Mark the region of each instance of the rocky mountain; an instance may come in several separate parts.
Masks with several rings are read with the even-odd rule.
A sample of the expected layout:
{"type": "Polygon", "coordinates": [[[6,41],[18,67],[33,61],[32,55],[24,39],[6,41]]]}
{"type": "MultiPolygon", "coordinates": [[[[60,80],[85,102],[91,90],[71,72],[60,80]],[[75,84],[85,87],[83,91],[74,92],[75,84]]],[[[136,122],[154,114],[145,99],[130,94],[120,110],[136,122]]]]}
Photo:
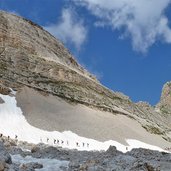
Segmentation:
{"type": "Polygon", "coordinates": [[[52,145],[56,145],[58,139],[60,141],[58,145],[69,148],[75,148],[79,150],[107,150],[110,145],[114,145],[120,150],[124,152],[136,147],[144,147],[161,151],[171,147],[171,83],[167,82],[163,89],[160,102],[154,107],[145,102],[134,103],[125,95],[119,92],[114,92],[105,87],[91,74],[81,66],[60,41],[55,38],[41,27],[34,23],[21,17],[1,11],[0,14],[0,123],[0,132],[12,138],[16,137],[20,140],[32,143],[37,143],[41,142],[52,145]]]}
{"type": "Polygon", "coordinates": [[[169,115],[171,112],[171,82],[167,82],[163,87],[163,88],[160,101],[158,105],[157,106],[163,114],[169,115]]]}

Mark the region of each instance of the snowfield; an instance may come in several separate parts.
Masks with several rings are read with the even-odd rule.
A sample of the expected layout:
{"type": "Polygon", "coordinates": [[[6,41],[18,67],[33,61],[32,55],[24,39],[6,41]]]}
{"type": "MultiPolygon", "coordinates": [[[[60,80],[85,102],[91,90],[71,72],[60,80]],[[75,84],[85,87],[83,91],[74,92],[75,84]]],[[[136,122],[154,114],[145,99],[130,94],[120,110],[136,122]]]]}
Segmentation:
{"type": "Polygon", "coordinates": [[[13,92],[11,96],[9,95],[4,95],[0,94],[0,98],[2,98],[4,102],[4,103],[0,104],[0,133],[1,133],[6,136],[9,136],[14,139],[17,135],[17,139],[23,141],[27,141],[27,142],[36,144],[42,142],[50,145],[59,146],[70,149],[87,150],[87,151],[94,150],[106,150],[108,149],[110,145],[115,146],[116,146],[117,150],[124,152],[129,151],[133,148],[143,148],[160,151],[164,151],[164,150],[156,146],[150,145],[140,141],[131,139],[126,139],[128,146],[123,145],[116,141],[111,140],[103,142],[96,141],[96,140],[78,136],[78,135],[70,131],[60,132],[57,131],[51,132],[39,129],[30,125],[26,120],[21,109],[17,106],[17,102],[15,96],[15,92],[13,92]]]}

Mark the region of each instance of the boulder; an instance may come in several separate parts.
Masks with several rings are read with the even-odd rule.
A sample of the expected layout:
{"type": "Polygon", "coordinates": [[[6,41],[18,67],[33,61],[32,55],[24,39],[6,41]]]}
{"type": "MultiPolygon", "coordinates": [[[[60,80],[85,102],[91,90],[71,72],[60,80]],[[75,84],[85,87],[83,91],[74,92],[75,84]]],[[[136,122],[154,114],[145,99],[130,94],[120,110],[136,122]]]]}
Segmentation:
{"type": "Polygon", "coordinates": [[[0,142],[0,161],[5,161],[6,163],[11,164],[12,162],[10,154],[8,153],[3,144],[3,143],[0,142]]]}

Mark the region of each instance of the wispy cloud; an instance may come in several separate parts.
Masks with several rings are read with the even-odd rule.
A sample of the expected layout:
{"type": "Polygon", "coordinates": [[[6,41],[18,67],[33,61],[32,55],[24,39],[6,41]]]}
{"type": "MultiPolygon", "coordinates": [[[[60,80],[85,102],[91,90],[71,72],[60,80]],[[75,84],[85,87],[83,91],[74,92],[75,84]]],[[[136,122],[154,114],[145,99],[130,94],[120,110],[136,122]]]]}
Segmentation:
{"type": "Polygon", "coordinates": [[[97,17],[97,22],[94,24],[99,27],[111,26],[113,30],[118,30],[122,29],[124,31],[121,37],[131,37],[132,43],[134,50],[143,52],[147,52],[148,48],[153,45],[156,41],[161,40],[166,43],[171,43],[171,30],[168,24],[169,22],[167,17],[165,13],[166,8],[170,5],[171,0],[72,0],[75,4],[83,6],[87,8],[93,15],[97,17]]]}
{"type": "Polygon", "coordinates": [[[79,19],[78,15],[71,9],[63,9],[62,12],[61,18],[59,22],[55,24],[51,24],[51,25],[45,27],[45,29],[51,33],[53,35],[62,41],[66,44],[70,44],[74,45],[77,49],[78,51],[82,45],[86,40],[87,36],[87,29],[84,25],[83,20],[79,19]]]}

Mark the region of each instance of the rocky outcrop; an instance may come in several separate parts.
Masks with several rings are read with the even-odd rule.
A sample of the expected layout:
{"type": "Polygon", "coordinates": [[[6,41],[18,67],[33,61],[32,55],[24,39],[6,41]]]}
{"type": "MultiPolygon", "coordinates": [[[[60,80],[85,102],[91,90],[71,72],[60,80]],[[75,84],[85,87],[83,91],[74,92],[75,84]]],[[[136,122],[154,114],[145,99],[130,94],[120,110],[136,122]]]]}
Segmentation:
{"type": "Polygon", "coordinates": [[[160,101],[158,105],[157,106],[160,110],[162,113],[168,115],[166,114],[171,114],[171,82],[167,82],[163,87],[160,101]]]}
{"type": "MultiPolygon", "coordinates": [[[[0,94],[7,95],[9,95],[11,91],[9,88],[1,84],[0,85],[0,94]]],[[[1,103],[1,99],[0,101],[1,103]]]]}
{"type": "MultiPolygon", "coordinates": [[[[171,166],[170,161],[171,163],[171,154],[163,152],[153,151],[146,149],[134,149],[126,153],[119,152],[116,148],[112,146],[105,152],[103,151],[99,152],[93,151],[95,152],[90,152],[73,150],[69,150],[56,147],[52,147],[42,144],[35,145],[23,143],[20,142],[20,144],[18,147],[12,146],[9,148],[7,153],[13,156],[23,156],[23,162],[25,158],[33,158],[35,162],[24,162],[23,164],[21,159],[18,164],[14,162],[9,164],[6,168],[6,170],[10,170],[10,169],[22,171],[33,171],[44,167],[45,162],[43,165],[35,161],[43,159],[57,160],[61,162],[64,161],[68,161],[66,165],[60,167],[61,170],[76,171],[95,171],[93,170],[104,171],[118,170],[135,171],[139,170],[146,171],[161,171],[159,170],[165,171],[170,170],[171,166]],[[28,148],[33,150],[29,151],[28,148]]],[[[7,151],[7,149],[3,148],[3,151],[7,151]]],[[[0,163],[0,169],[1,167],[1,161],[0,163]]],[[[53,165],[53,163],[50,164],[53,165]]]]}

